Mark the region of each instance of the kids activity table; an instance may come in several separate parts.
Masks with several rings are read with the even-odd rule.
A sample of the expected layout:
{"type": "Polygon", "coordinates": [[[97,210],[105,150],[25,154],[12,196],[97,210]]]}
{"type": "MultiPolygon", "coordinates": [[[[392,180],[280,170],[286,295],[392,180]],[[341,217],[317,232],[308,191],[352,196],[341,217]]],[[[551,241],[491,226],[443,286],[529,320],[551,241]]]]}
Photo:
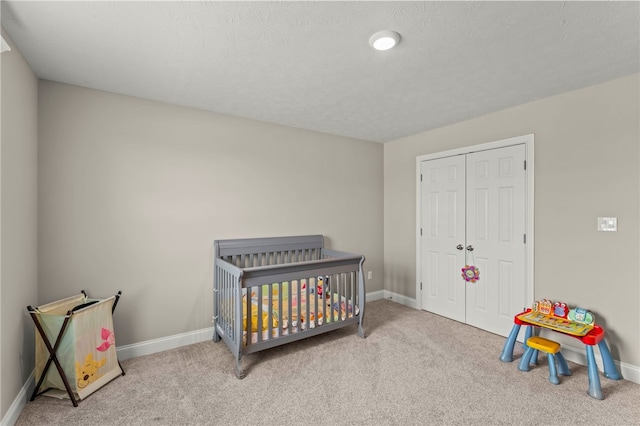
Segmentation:
{"type": "Polygon", "coordinates": [[[586,325],[563,318],[544,314],[529,309],[514,316],[514,325],[506,341],[499,359],[504,362],[513,362],[513,352],[516,340],[522,325],[526,325],[525,341],[533,335],[533,327],[538,327],[550,330],[579,339],[585,345],[586,351],[589,383],[588,394],[592,397],[600,400],[604,399],[601,388],[598,370],[594,354],[594,345],[599,347],[604,367],[604,376],[613,380],[618,380],[622,378],[612,358],[608,347],[604,339],[605,332],[603,328],[596,324],[586,325]]]}

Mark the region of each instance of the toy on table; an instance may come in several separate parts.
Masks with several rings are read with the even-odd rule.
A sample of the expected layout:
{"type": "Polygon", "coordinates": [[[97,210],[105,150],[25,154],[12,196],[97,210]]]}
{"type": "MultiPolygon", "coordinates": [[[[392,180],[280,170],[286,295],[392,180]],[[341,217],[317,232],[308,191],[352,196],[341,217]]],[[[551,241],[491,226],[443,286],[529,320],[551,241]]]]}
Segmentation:
{"type": "Polygon", "coordinates": [[[569,310],[565,302],[555,302],[554,306],[553,315],[559,317],[563,318],[567,318],[567,317],[569,310]]]}
{"type": "Polygon", "coordinates": [[[592,313],[585,309],[578,307],[570,309],[566,303],[558,301],[555,303],[548,299],[541,299],[543,300],[535,301],[532,307],[532,311],[551,316],[568,319],[570,321],[590,325],[594,323],[595,319],[592,313]]]}
{"type": "Polygon", "coordinates": [[[568,318],[572,321],[584,324],[592,324],[596,321],[592,313],[583,308],[576,307],[575,309],[571,309],[568,314],[568,318]]]}
{"type": "Polygon", "coordinates": [[[542,299],[542,300],[534,302],[533,307],[533,311],[542,313],[542,314],[546,315],[550,315],[552,314],[552,310],[553,302],[550,300],[546,299],[542,299]]]}
{"type": "Polygon", "coordinates": [[[566,303],[562,302],[554,302],[545,298],[534,303],[531,311],[527,311],[518,317],[529,323],[541,326],[576,336],[585,336],[593,327],[594,319],[591,313],[582,308],[569,309],[566,303]]]}

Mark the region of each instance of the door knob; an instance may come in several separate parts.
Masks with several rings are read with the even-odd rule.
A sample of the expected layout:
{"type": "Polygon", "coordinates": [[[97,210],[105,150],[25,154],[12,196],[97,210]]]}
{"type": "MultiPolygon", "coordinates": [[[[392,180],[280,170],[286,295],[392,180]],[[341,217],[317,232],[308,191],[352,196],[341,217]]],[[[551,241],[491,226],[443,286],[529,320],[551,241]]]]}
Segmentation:
{"type": "Polygon", "coordinates": [[[473,251],[474,249],[475,248],[471,245],[469,245],[465,248],[469,251],[473,251]]]}
{"type": "Polygon", "coordinates": [[[462,244],[458,244],[456,247],[456,249],[461,250],[465,249],[464,248],[462,244]]]}

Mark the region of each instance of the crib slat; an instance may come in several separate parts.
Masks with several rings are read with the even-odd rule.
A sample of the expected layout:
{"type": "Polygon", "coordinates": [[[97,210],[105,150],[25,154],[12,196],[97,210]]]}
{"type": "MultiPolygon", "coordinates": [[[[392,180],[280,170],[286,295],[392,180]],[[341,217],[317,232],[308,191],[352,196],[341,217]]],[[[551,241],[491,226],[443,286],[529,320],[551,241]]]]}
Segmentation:
{"type": "Polygon", "coordinates": [[[272,284],[267,288],[269,288],[268,303],[268,313],[267,317],[268,323],[268,334],[267,339],[271,339],[273,335],[273,289],[276,284],[272,284]]]}
{"type": "MultiPolygon", "coordinates": [[[[233,303],[229,303],[230,300],[234,300],[230,297],[231,295],[231,284],[228,273],[224,280],[223,295],[223,307],[222,311],[224,314],[224,321],[223,326],[225,329],[225,331],[229,331],[230,328],[234,330],[234,328],[229,326],[233,320],[233,314],[235,314],[231,310],[233,303]]],[[[231,333],[231,339],[234,340],[233,330],[231,333]]]]}
{"type": "Polygon", "coordinates": [[[345,302],[346,318],[349,318],[351,315],[351,310],[349,309],[350,301],[351,297],[352,299],[353,291],[352,293],[353,278],[351,273],[349,273],[348,276],[349,277],[347,289],[346,287],[345,292],[345,302]]]}
{"type": "Polygon", "coordinates": [[[340,295],[338,299],[339,315],[339,317],[341,321],[343,320],[342,305],[342,301],[344,296],[346,292],[346,279],[343,279],[341,285],[342,283],[341,288],[340,295]]]}
{"type": "MultiPolygon", "coordinates": [[[[235,324],[235,304],[232,303],[233,297],[232,293],[234,289],[233,288],[233,283],[228,272],[227,275],[227,279],[225,283],[225,311],[226,315],[225,321],[225,325],[228,329],[235,330],[235,327],[231,327],[235,324]]],[[[237,339],[237,336],[234,336],[232,331],[233,340],[237,339]]]]}
{"type": "Polygon", "coordinates": [[[283,335],[283,317],[282,306],[283,292],[283,282],[279,283],[278,296],[279,294],[278,301],[278,332],[277,336],[279,337],[283,335]]]}
{"type": "Polygon", "coordinates": [[[214,271],[214,279],[215,284],[213,289],[214,305],[213,319],[214,321],[214,327],[219,324],[218,320],[221,314],[221,307],[220,303],[221,299],[221,277],[223,270],[216,268],[214,271]]]}
{"type": "Polygon", "coordinates": [[[348,312],[349,317],[352,317],[354,313],[353,307],[354,287],[354,277],[352,273],[349,273],[349,281],[348,296],[346,300],[347,314],[348,312]]]}
{"type": "Polygon", "coordinates": [[[297,308],[297,330],[299,333],[302,329],[302,323],[301,319],[302,315],[301,308],[301,303],[300,303],[302,295],[301,282],[301,280],[297,280],[297,298],[296,302],[297,308]]]}
{"type": "Polygon", "coordinates": [[[318,312],[319,314],[318,305],[318,282],[317,277],[313,287],[314,293],[314,310],[315,316],[314,323],[316,328],[319,324],[319,317],[318,312]]]}
{"type": "Polygon", "coordinates": [[[225,284],[225,325],[228,330],[232,330],[231,334],[234,341],[239,337],[234,335],[235,327],[235,305],[233,302],[233,291],[234,291],[232,278],[228,272],[227,277],[225,284]]]}
{"type": "Polygon", "coordinates": [[[221,325],[225,333],[228,333],[228,302],[229,298],[227,289],[229,284],[228,272],[222,270],[221,277],[221,285],[219,289],[220,307],[220,319],[221,325]]]}
{"type": "Polygon", "coordinates": [[[262,286],[257,286],[257,302],[258,300],[257,307],[257,340],[258,342],[262,341],[262,334],[263,326],[262,322],[263,317],[262,315],[263,311],[262,300],[262,286]]]}
{"type": "Polygon", "coordinates": [[[251,331],[252,327],[251,320],[252,315],[251,302],[251,297],[250,288],[249,288],[247,289],[246,290],[247,294],[246,301],[246,310],[247,314],[246,325],[245,330],[246,328],[246,345],[250,345],[251,343],[251,331]]]}
{"type": "Polygon", "coordinates": [[[309,315],[309,311],[311,310],[309,306],[311,304],[309,298],[309,287],[311,287],[311,283],[309,278],[307,278],[307,286],[305,290],[305,300],[307,301],[306,306],[307,307],[307,311],[304,318],[305,325],[305,329],[307,330],[312,327],[310,327],[309,315]]]}
{"type": "Polygon", "coordinates": [[[346,304],[347,289],[348,289],[349,274],[345,272],[344,277],[342,284],[341,295],[341,296],[338,302],[339,305],[341,309],[341,317],[344,321],[345,320],[347,319],[346,304]],[[342,302],[345,301],[345,303],[342,302]]]}
{"type": "Polygon", "coordinates": [[[290,334],[293,333],[293,319],[292,298],[292,292],[293,282],[289,282],[288,289],[288,320],[289,324],[288,325],[290,334]]]}
{"type": "Polygon", "coordinates": [[[229,310],[228,301],[230,300],[229,295],[228,286],[229,288],[229,273],[224,271],[222,282],[222,297],[221,302],[222,326],[226,334],[229,330],[229,310]]]}
{"type": "Polygon", "coordinates": [[[327,306],[326,299],[329,294],[328,290],[328,286],[329,280],[328,276],[323,277],[322,294],[321,298],[322,306],[323,324],[328,324],[327,312],[326,307],[327,306]]]}
{"type": "Polygon", "coordinates": [[[342,321],[343,317],[341,299],[342,301],[344,285],[345,285],[346,276],[344,273],[340,274],[340,279],[338,293],[337,301],[335,303],[336,308],[338,311],[338,315],[339,321],[342,321]]]}

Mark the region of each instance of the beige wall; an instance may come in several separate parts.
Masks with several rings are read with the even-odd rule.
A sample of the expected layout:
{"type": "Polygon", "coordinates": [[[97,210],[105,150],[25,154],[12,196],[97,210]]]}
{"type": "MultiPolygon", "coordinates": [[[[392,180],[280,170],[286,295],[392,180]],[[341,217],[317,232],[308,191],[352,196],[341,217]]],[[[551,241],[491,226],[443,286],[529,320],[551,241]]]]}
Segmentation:
{"type": "Polygon", "coordinates": [[[214,239],[311,234],[325,234],[327,247],[366,254],[365,270],[372,270],[374,279],[367,282],[367,292],[382,290],[383,224],[383,149],[382,144],[338,137],[46,81],[39,82],[39,301],[45,302],[87,290],[90,296],[102,297],[124,291],[114,317],[119,346],[212,327],[212,247],[214,239]]]}
{"type": "Polygon", "coordinates": [[[385,289],[414,298],[416,285],[415,236],[416,189],[415,163],[417,156],[533,133],[535,137],[535,297],[557,300],[589,308],[595,313],[597,321],[605,326],[614,358],[635,366],[640,366],[640,301],[639,212],[640,74],[530,103],[392,142],[384,145],[384,265],[385,289]],[[596,232],[597,216],[617,216],[619,229],[617,233],[596,232]]]}
{"type": "Polygon", "coordinates": [[[0,195],[0,230],[1,234],[0,249],[0,336],[0,365],[1,401],[0,418],[4,419],[5,415],[32,371],[34,363],[34,328],[25,306],[37,304],[37,78],[5,32],[1,34],[12,47],[12,51],[2,53],[0,57],[1,83],[0,195]]]}

